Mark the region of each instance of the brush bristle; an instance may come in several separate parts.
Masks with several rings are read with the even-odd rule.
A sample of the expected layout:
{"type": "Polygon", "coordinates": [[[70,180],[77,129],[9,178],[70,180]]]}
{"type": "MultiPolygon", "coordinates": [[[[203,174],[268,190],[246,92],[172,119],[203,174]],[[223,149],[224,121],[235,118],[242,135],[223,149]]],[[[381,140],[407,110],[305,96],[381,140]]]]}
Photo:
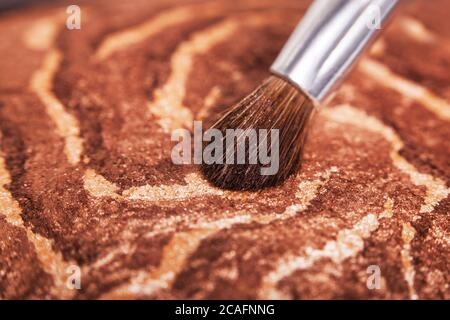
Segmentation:
{"type": "MultiPolygon", "coordinates": [[[[216,123],[212,127],[220,130],[223,135],[222,143],[224,150],[226,146],[226,129],[254,129],[258,132],[262,129],[267,129],[268,135],[263,139],[267,139],[267,149],[271,151],[271,138],[269,133],[271,129],[279,129],[279,167],[277,173],[270,175],[262,175],[260,170],[263,165],[260,160],[255,164],[248,164],[249,153],[254,152],[259,154],[261,146],[259,141],[256,147],[252,149],[247,143],[245,158],[247,160],[246,164],[227,164],[225,151],[223,155],[223,164],[202,164],[202,170],[207,179],[215,185],[222,188],[236,190],[255,190],[278,185],[293,173],[297,172],[301,164],[303,148],[307,134],[307,128],[314,110],[314,105],[302,92],[287,81],[276,76],[270,76],[253,92],[234,106],[216,123]]],[[[243,139],[245,144],[249,138],[242,134],[236,137],[236,144],[243,139]]]]}

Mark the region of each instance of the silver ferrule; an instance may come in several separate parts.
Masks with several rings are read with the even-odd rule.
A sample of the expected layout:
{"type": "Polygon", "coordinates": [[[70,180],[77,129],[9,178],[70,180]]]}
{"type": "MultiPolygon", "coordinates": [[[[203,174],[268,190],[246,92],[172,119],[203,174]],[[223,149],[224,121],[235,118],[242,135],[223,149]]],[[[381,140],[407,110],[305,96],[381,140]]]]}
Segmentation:
{"type": "Polygon", "coordinates": [[[308,11],[291,36],[272,66],[271,71],[295,84],[301,89],[314,101],[322,102],[346,74],[363,51],[384,25],[388,17],[396,6],[399,0],[315,0],[308,11]]]}

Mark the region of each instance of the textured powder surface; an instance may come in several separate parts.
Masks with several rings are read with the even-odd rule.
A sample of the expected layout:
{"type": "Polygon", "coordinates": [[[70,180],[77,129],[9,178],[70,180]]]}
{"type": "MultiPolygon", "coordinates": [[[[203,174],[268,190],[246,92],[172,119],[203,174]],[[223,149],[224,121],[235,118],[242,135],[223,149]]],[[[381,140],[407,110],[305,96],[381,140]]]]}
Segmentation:
{"type": "Polygon", "coordinates": [[[0,253],[0,298],[128,298],[159,299],[163,298],[306,299],[328,298],[409,299],[450,299],[450,218],[450,25],[448,0],[410,0],[345,82],[331,102],[318,113],[306,144],[303,168],[281,186],[257,192],[232,192],[214,188],[204,180],[197,165],[172,165],[170,131],[181,126],[190,129],[193,120],[202,120],[207,127],[230,105],[240,100],[269,75],[267,70],[310,2],[297,0],[126,1],[82,1],[82,30],[65,29],[66,7],[65,1],[0,14],[0,253]],[[81,290],[72,290],[65,285],[73,267],[80,267],[81,290]],[[379,289],[368,286],[373,266],[380,267],[379,289]]]}

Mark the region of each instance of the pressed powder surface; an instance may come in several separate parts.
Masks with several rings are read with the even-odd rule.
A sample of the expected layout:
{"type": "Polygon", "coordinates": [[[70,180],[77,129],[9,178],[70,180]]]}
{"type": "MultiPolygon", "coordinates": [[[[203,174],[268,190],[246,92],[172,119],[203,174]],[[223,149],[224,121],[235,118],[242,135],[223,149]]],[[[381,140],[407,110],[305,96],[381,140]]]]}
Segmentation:
{"type": "Polygon", "coordinates": [[[278,187],[257,192],[231,192],[212,187],[203,179],[198,165],[178,166],[171,163],[171,129],[189,125],[193,119],[203,120],[205,128],[216,121],[221,112],[253,90],[268,74],[268,68],[307,7],[309,1],[173,1],[109,1],[82,2],[82,29],[70,31],[65,28],[65,4],[10,11],[0,16],[0,71],[0,298],[390,298],[413,299],[450,298],[448,257],[450,252],[450,163],[450,25],[448,0],[410,1],[345,82],[332,101],[317,114],[307,142],[301,171],[278,187]],[[75,265],[81,268],[81,290],[69,290],[65,285],[68,268],[75,265]],[[380,289],[367,288],[368,266],[378,266],[381,272],[380,289]]]}

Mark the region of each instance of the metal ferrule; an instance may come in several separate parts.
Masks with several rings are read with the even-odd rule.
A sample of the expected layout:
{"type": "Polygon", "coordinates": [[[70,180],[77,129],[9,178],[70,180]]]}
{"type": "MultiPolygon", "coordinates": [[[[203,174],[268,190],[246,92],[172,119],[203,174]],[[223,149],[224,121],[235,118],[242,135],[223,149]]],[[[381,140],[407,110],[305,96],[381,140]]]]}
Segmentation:
{"type": "Polygon", "coordinates": [[[310,8],[291,36],[272,66],[271,71],[295,84],[314,101],[319,102],[323,101],[331,91],[340,81],[371,41],[385,24],[386,20],[397,4],[399,0],[315,0],[310,8]]]}

